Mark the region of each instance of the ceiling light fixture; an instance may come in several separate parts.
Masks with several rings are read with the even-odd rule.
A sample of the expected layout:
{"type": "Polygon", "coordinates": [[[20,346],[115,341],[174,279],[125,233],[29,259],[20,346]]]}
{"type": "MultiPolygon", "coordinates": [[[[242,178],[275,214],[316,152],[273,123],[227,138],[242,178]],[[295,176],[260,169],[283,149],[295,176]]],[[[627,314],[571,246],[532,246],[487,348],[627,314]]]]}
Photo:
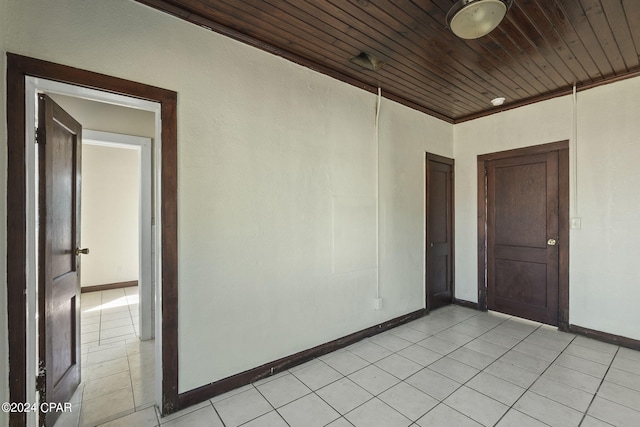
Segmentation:
{"type": "Polygon", "coordinates": [[[455,35],[463,39],[475,39],[486,35],[498,26],[506,14],[512,4],[512,0],[458,0],[447,13],[446,20],[447,24],[455,35]]]}
{"type": "Polygon", "coordinates": [[[503,97],[499,97],[495,98],[490,101],[493,106],[500,106],[504,104],[505,98],[503,97]]]}

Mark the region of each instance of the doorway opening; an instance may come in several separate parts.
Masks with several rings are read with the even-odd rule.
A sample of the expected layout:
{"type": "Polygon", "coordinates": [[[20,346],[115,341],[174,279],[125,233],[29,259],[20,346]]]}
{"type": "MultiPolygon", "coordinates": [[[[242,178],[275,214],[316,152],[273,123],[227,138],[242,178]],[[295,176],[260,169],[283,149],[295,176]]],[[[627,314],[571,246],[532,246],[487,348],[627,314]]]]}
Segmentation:
{"type": "MultiPolygon", "coordinates": [[[[36,194],[38,176],[35,165],[35,113],[36,93],[55,92],[98,101],[152,111],[155,118],[155,146],[153,152],[153,160],[156,167],[153,177],[155,183],[153,211],[157,225],[153,231],[153,252],[156,298],[156,334],[155,353],[159,355],[154,367],[156,380],[153,398],[163,414],[176,411],[178,399],[177,386],[177,226],[176,167],[176,93],[137,83],[8,53],[7,82],[8,145],[9,149],[7,202],[9,207],[7,245],[8,260],[7,277],[8,287],[10,399],[17,402],[39,402],[39,395],[35,392],[36,377],[47,372],[38,369],[37,320],[38,313],[36,239],[36,194]]],[[[10,414],[11,425],[34,425],[43,414],[17,414],[10,414]]]]}
{"type": "MultiPolygon", "coordinates": [[[[80,416],[80,425],[99,423],[134,411],[138,412],[156,404],[155,365],[157,359],[154,338],[154,310],[152,239],[152,173],[151,164],[152,138],[89,130],[82,130],[82,179],[81,234],[82,246],[91,249],[89,256],[82,257],[81,296],[80,300],[81,312],[82,382],[75,396],[76,414],[62,414],[75,424],[75,417],[80,416]],[[114,404],[102,405],[104,399],[109,399],[114,404]]],[[[110,108],[112,120],[125,121],[123,115],[140,116],[142,112],[109,105],[93,108],[83,100],[78,102],[87,114],[103,119],[109,114],[104,111],[110,108]]],[[[134,123],[151,122],[139,127],[136,132],[153,136],[153,113],[132,118],[134,123]]],[[[62,103],[63,108],[82,122],[83,118],[73,103],[62,103]]],[[[93,117],[88,117],[88,124],[94,127],[93,117]]]]}
{"type": "MultiPolygon", "coordinates": [[[[133,392],[138,388],[138,403],[142,403],[141,387],[144,382],[145,401],[154,395],[152,403],[159,404],[159,388],[141,378],[127,385],[126,380],[130,373],[128,356],[136,354],[138,365],[143,362],[155,363],[161,357],[154,357],[158,350],[140,352],[140,346],[128,346],[134,337],[150,340],[155,329],[153,316],[155,300],[154,284],[156,272],[154,266],[159,263],[153,256],[153,218],[158,213],[152,204],[153,187],[159,184],[153,179],[152,162],[152,151],[159,155],[159,150],[153,148],[150,138],[142,138],[83,129],[80,146],[100,147],[130,151],[136,156],[132,159],[138,164],[134,172],[138,175],[133,183],[138,201],[137,216],[135,259],[138,264],[136,274],[139,278],[139,290],[100,292],[101,300],[96,306],[95,295],[80,298],[80,328],[86,327],[75,347],[80,347],[82,376],[75,398],[69,400],[77,406],[65,415],[79,418],[83,424],[103,422],[141,406],[136,404],[133,392]],[[98,398],[110,390],[120,406],[95,404],[92,398],[98,398]],[[134,322],[129,309],[130,304],[136,308],[139,320],[134,322]],[[111,362],[109,370],[97,365],[111,362]],[[92,323],[95,314],[99,314],[99,323],[92,323]],[[98,331],[86,332],[98,326],[98,331]],[[141,361],[140,354],[147,356],[141,361]],[[119,367],[113,362],[121,362],[119,367]]],[[[158,104],[106,93],[43,79],[26,78],[27,129],[42,128],[42,123],[35,124],[41,105],[29,102],[43,93],[66,104],[66,112],[72,115],[91,110],[91,104],[108,102],[116,108],[136,108],[150,112],[151,128],[159,127],[153,123],[159,120],[158,113],[160,108],[158,104]],[[74,108],[71,100],[82,102],[81,109],[74,108]]],[[[29,344],[39,341],[45,332],[36,319],[43,318],[43,305],[38,301],[42,298],[38,275],[44,260],[39,258],[41,251],[34,250],[35,259],[31,260],[36,269],[30,271],[27,292],[34,297],[28,300],[29,311],[34,313],[33,330],[28,330],[27,359],[36,358],[32,366],[41,366],[45,359],[57,366],[57,353],[37,354],[42,350],[29,344]]],[[[35,177],[33,187],[27,187],[27,199],[34,202],[33,211],[27,207],[28,216],[38,217],[39,192],[44,188],[38,181],[41,177],[37,166],[44,161],[35,148],[28,151],[27,175],[35,177]]],[[[27,224],[28,234],[39,238],[39,219],[27,224]]],[[[127,186],[123,185],[118,193],[111,192],[111,204],[119,204],[127,186]]],[[[94,258],[111,243],[102,239],[99,246],[94,248],[94,258]]],[[[147,368],[147,378],[152,381],[160,367],[147,368]]],[[[126,252],[126,244],[121,237],[117,251],[126,252]]],[[[51,398],[47,389],[47,396],[35,395],[33,399],[43,401],[51,398]]],[[[109,192],[104,180],[101,197],[109,197],[109,192]]],[[[108,253],[101,256],[103,263],[109,264],[108,253]]],[[[120,169],[127,160],[120,154],[120,169]]],[[[108,159],[103,151],[101,162],[106,163],[108,159]]],[[[78,175],[87,163],[83,158],[78,175]]],[[[85,247],[88,242],[85,238],[79,247],[85,247]]],[[[90,262],[90,252],[82,258],[90,262]]],[[[110,260],[112,265],[104,268],[113,268],[117,262],[110,260]]],[[[106,229],[115,217],[101,228],[106,229]]],[[[98,216],[94,214],[86,218],[91,220],[98,216]]],[[[52,368],[44,364],[48,374],[52,368]]],[[[86,212],[87,203],[80,203],[86,212]]],[[[36,248],[39,244],[34,240],[32,247],[36,248]]],[[[112,224],[123,228],[127,224],[112,224]]]]}
{"type": "Polygon", "coordinates": [[[152,196],[153,192],[152,151],[152,138],[89,130],[83,130],[82,236],[82,247],[97,246],[92,254],[99,256],[97,260],[87,257],[83,262],[82,292],[137,286],[139,312],[137,334],[143,340],[153,339],[155,327],[154,312],[155,291],[154,287],[153,230],[152,196]]]}

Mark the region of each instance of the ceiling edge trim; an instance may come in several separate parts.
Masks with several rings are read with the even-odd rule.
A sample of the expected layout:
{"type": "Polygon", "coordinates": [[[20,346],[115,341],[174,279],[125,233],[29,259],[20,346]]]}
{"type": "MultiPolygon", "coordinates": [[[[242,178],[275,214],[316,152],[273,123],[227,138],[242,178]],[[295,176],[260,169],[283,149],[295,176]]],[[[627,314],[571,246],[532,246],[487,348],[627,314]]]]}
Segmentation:
{"type": "MultiPolygon", "coordinates": [[[[319,64],[303,57],[275,47],[261,40],[230,28],[174,5],[166,0],[134,0],[139,3],[181,19],[230,38],[288,60],[322,74],[375,94],[379,91],[377,87],[319,64]]],[[[418,111],[451,124],[455,122],[453,118],[437,112],[408,100],[405,98],[386,91],[383,87],[383,97],[401,104],[407,107],[418,111]]]]}
{"type": "MultiPolygon", "coordinates": [[[[477,113],[453,120],[453,124],[457,124],[473,120],[513,109],[540,102],[563,96],[570,95],[573,93],[573,86],[545,94],[504,105],[500,108],[493,109],[477,113]]],[[[640,76],[640,69],[636,69],[626,73],[614,76],[611,76],[595,82],[591,82],[583,84],[577,84],[576,89],[578,92],[613,83],[640,76]]]]}
{"type": "MultiPolygon", "coordinates": [[[[189,11],[173,4],[168,0],[133,0],[139,3],[220,34],[235,40],[283,58],[317,72],[377,95],[378,88],[370,84],[319,64],[314,61],[278,48],[257,38],[250,36],[189,11]]],[[[569,87],[504,105],[499,108],[495,108],[461,117],[456,119],[437,112],[389,92],[384,92],[384,97],[400,104],[451,124],[458,124],[517,108],[555,98],[571,94],[574,86],[569,87]]],[[[577,85],[577,92],[635,77],[640,76],[640,69],[635,69],[626,73],[604,78],[598,81],[577,85]]]]}

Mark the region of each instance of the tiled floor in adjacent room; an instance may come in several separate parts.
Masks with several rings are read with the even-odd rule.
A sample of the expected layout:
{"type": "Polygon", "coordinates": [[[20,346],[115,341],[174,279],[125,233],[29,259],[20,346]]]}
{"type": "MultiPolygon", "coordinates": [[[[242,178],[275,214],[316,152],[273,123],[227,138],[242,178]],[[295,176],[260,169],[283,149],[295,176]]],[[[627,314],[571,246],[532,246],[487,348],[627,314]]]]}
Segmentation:
{"type": "MultiPolygon", "coordinates": [[[[127,288],[85,293],[81,294],[81,374],[82,382],[72,399],[72,412],[63,414],[55,426],[62,427],[95,426],[131,414],[150,412],[155,416],[154,401],[154,340],[146,341],[139,341],[138,308],[138,287],[127,288]]],[[[133,426],[137,424],[123,424],[133,426]]]]}
{"type": "Polygon", "coordinates": [[[453,426],[586,426],[640,426],[640,352],[561,332],[547,326],[495,313],[483,313],[455,305],[434,311],[430,315],[271,377],[161,419],[152,407],[116,421],[119,426],[200,426],[303,427],[326,426],[336,427],[453,426]]]}

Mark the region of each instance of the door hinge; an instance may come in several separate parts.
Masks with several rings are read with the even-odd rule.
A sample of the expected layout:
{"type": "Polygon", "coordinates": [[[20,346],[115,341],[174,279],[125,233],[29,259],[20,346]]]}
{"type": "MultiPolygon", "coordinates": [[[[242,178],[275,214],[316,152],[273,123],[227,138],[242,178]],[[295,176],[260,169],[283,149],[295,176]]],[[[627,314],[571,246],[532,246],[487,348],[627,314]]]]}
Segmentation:
{"type": "Polygon", "coordinates": [[[35,131],[35,143],[38,144],[43,143],[44,145],[45,140],[44,129],[42,128],[36,128],[35,131]]]}
{"type": "Polygon", "coordinates": [[[36,377],[36,391],[40,393],[41,401],[44,401],[46,393],[46,369],[44,365],[44,361],[40,360],[39,363],[39,368],[38,373],[36,377]]]}

